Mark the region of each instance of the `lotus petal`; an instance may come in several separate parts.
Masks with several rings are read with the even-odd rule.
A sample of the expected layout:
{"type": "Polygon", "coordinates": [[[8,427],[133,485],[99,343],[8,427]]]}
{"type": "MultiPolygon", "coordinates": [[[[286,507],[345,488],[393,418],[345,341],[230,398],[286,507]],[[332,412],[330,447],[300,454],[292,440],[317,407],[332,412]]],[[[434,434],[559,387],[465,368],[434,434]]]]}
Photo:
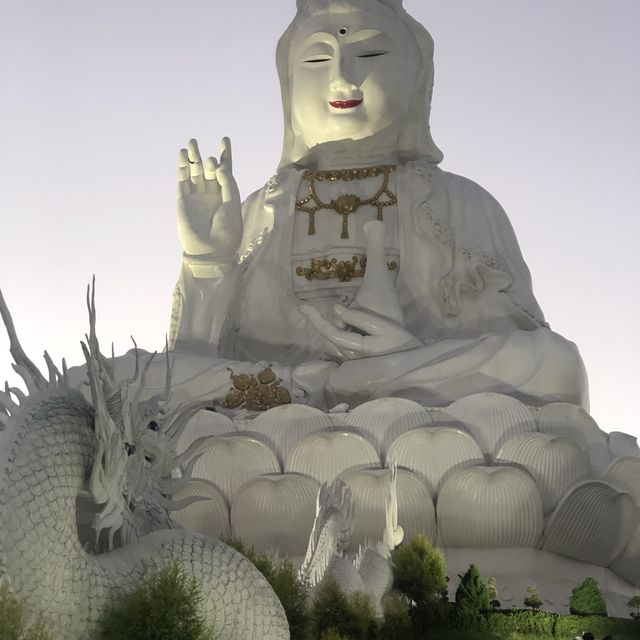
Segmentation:
{"type": "Polygon", "coordinates": [[[225,498],[213,485],[204,481],[192,481],[187,487],[173,496],[174,502],[193,496],[201,497],[206,499],[193,503],[184,509],[171,513],[172,519],[190,532],[202,534],[214,538],[229,537],[231,531],[230,527],[229,512],[225,498]]]}
{"type": "Polygon", "coordinates": [[[535,547],[539,542],[543,529],[543,507],[541,498],[535,482],[526,471],[510,467],[475,467],[457,472],[443,483],[437,504],[438,543],[445,547],[499,548],[504,547],[535,547]]]}
{"type": "Polygon", "coordinates": [[[547,434],[569,438],[581,444],[588,452],[592,467],[600,476],[610,464],[611,458],[608,448],[608,437],[598,426],[591,416],[581,407],[567,403],[553,403],[534,410],[539,431],[547,434]]]}
{"type": "Polygon", "coordinates": [[[299,474],[265,475],[251,480],[238,491],[234,498],[231,511],[231,526],[233,536],[263,552],[276,550],[291,557],[304,556],[315,518],[316,500],[320,485],[316,480],[299,474]]]}
{"type": "Polygon", "coordinates": [[[473,466],[484,463],[484,456],[478,445],[470,435],[458,429],[444,427],[442,428],[425,428],[417,429],[404,433],[391,444],[386,461],[414,471],[425,483],[431,495],[436,496],[443,478],[461,468],[468,466],[473,466]]]}
{"type": "Polygon", "coordinates": [[[290,450],[299,440],[312,433],[333,429],[333,422],[327,414],[315,408],[304,405],[290,404],[271,409],[258,416],[247,428],[252,432],[260,435],[272,448],[277,454],[283,464],[290,450]]]}
{"type": "MultiPolygon", "coordinates": [[[[390,488],[390,473],[388,469],[366,469],[342,477],[351,490],[355,509],[355,527],[348,550],[355,552],[367,541],[374,543],[382,540],[386,524],[385,517],[385,504],[390,488]]],[[[432,499],[426,487],[414,473],[399,468],[396,487],[399,525],[403,527],[405,540],[409,540],[419,534],[424,534],[434,539],[436,533],[435,512],[432,499]]]]}
{"type": "Polygon", "coordinates": [[[585,451],[575,441],[540,433],[529,433],[516,436],[503,445],[496,457],[496,462],[510,464],[524,468],[533,476],[536,481],[543,500],[544,512],[548,513],[554,510],[561,499],[572,486],[588,477],[589,469],[589,460],[585,451]]]}
{"type": "Polygon", "coordinates": [[[218,436],[236,433],[237,429],[232,420],[220,413],[207,410],[201,410],[189,420],[184,430],[180,435],[176,447],[177,454],[183,453],[194,442],[200,438],[208,436],[218,436]]]}
{"type": "Polygon", "coordinates": [[[619,557],[610,566],[611,570],[637,587],[640,587],[640,524],[635,528],[628,545],[619,557]]]}
{"type": "Polygon", "coordinates": [[[192,474],[194,479],[203,479],[213,484],[225,497],[230,505],[236,490],[250,479],[269,473],[277,473],[281,471],[280,465],[274,453],[264,444],[253,438],[242,436],[223,436],[215,439],[207,446],[202,456],[196,463],[192,474]]]}
{"type": "Polygon", "coordinates": [[[632,457],[622,457],[615,461],[610,467],[603,479],[617,486],[631,494],[637,505],[640,505],[640,458],[632,457]]]}
{"type": "Polygon", "coordinates": [[[637,438],[634,436],[620,432],[610,432],[608,438],[609,450],[614,460],[615,459],[621,457],[633,457],[640,458],[640,449],[637,438]]]}
{"type": "Polygon", "coordinates": [[[446,409],[447,413],[460,420],[467,426],[485,454],[493,454],[496,449],[509,439],[518,434],[528,432],[537,431],[536,423],[529,409],[521,402],[511,397],[495,393],[482,393],[465,397],[455,402],[446,409]]]}
{"type": "Polygon", "coordinates": [[[605,567],[609,566],[627,545],[637,523],[637,511],[632,496],[603,481],[592,480],[579,483],[563,498],[547,525],[541,548],[550,551],[585,562],[605,567]]]}
{"type": "Polygon", "coordinates": [[[377,446],[382,456],[393,440],[403,433],[417,427],[432,426],[433,424],[430,412],[416,402],[401,398],[390,397],[373,400],[360,405],[344,417],[346,424],[353,426],[358,431],[377,446]]]}
{"type": "Polygon", "coordinates": [[[296,472],[311,476],[321,483],[325,482],[330,483],[334,481],[338,475],[347,471],[354,471],[361,468],[381,466],[379,457],[373,446],[361,436],[355,433],[336,431],[316,433],[307,436],[298,442],[289,453],[285,466],[285,472],[296,472]]]}

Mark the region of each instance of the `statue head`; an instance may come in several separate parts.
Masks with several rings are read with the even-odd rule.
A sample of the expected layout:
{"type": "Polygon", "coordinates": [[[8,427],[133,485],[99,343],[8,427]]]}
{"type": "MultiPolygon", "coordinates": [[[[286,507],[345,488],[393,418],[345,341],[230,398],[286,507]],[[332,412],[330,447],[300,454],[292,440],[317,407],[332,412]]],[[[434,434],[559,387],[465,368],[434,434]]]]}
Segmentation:
{"type": "Polygon", "coordinates": [[[353,140],[370,146],[381,145],[395,152],[401,160],[422,157],[438,163],[443,156],[431,138],[429,120],[433,81],[433,41],[429,33],[404,10],[401,0],[298,0],[297,14],[278,44],[277,63],[281,85],[285,123],[285,135],[281,166],[303,159],[315,146],[342,140],[353,140]]]}

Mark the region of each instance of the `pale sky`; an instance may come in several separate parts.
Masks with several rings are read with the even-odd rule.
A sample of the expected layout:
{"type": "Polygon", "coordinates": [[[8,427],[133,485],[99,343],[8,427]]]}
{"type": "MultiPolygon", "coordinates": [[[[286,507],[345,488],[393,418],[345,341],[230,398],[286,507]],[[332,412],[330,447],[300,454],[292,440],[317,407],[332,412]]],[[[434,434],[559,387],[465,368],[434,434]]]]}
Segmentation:
{"type": "MultiPolygon", "coordinates": [[[[26,350],[38,364],[44,350],[75,365],[82,361],[79,342],[88,327],[83,292],[93,273],[97,276],[98,332],[104,346],[113,340],[117,354],[130,348],[130,333],[147,350],[162,349],[168,325],[172,289],[178,274],[181,251],[175,228],[175,172],[178,148],[196,136],[205,154],[217,153],[221,136],[232,136],[235,172],[243,197],[263,185],[274,172],[281,152],[282,121],[274,45],[294,13],[295,0],[192,0],[188,3],[122,0],[105,3],[83,0],[23,0],[0,6],[0,282],[26,350]]],[[[634,404],[640,389],[640,300],[640,270],[637,246],[640,236],[640,2],[634,0],[405,0],[405,7],[431,31],[436,43],[436,80],[432,117],[433,137],[446,155],[441,167],[480,182],[503,204],[512,222],[533,276],[534,290],[552,328],[577,343],[589,372],[592,413],[603,430],[640,434],[640,420],[634,404]]],[[[14,382],[5,332],[0,330],[0,379],[14,382]]]]}

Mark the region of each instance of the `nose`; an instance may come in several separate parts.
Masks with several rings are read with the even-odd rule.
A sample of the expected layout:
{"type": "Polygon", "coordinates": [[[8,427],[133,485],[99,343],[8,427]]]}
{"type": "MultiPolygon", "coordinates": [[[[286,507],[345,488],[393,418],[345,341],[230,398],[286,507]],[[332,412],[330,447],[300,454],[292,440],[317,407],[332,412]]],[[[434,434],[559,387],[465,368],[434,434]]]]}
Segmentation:
{"type": "Polygon", "coordinates": [[[358,90],[358,85],[351,80],[352,75],[351,71],[347,68],[346,59],[341,55],[335,66],[333,77],[330,83],[330,90],[334,93],[339,93],[350,94],[358,90]]]}

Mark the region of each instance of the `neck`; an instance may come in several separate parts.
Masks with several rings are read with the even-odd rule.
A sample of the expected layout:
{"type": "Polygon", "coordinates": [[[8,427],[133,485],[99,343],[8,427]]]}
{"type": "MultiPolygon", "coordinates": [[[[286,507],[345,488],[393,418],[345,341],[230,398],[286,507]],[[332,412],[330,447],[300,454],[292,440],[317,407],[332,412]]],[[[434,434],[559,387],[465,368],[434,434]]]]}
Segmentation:
{"type": "Polygon", "coordinates": [[[386,130],[367,138],[360,140],[347,139],[323,143],[311,148],[306,156],[300,160],[299,164],[309,168],[320,169],[333,169],[356,168],[387,164],[398,164],[397,136],[395,131],[386,130]]]}

